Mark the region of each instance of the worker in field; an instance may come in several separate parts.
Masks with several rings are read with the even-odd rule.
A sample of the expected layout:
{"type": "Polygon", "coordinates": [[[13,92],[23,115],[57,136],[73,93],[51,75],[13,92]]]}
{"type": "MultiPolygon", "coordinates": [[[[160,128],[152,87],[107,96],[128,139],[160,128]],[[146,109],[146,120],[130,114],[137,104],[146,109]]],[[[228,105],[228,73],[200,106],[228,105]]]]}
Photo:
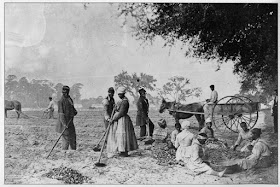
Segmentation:
{"type": "Polygon", "coordinates": [[[102,102],[104,109],[104,120],[105,128],[106,130],[109,124],[109,120],[111,117],[113,110],[113,109],[115,105],[114,95],[115,91],[113,87],[110,87],[108,90],[108,95],[102,102]]]}
{"type": "Polygon", "coordinates": [[[139,140],[142,140],[146,135],[148,136],[152,136],[153,134],[154,129],[154,125],[152,121],[150,119],[148,115],[149,111],[149,103],[147,98],[146,97],[146,89],[145,91],[144,87],[140,87],[138,91],[140,95],[140,96],[137,102],[137,111],[136,122],[136,126],[140,126],[140,136],[139,140]],[[146,126],[148,126],[150,134],[147,134],[146,131],[146,126]]]}
{"type": "Polygon", "coordinates": [[[50,102],[47,108],[44,112],[49,114],[48,115],[49,117],[47,118],[52,119],[50,118],[54,119],[54,114],[53,116],[54,110],[54,105],[55,103],[52,97],[49,97],[50,102]]]}
{"type": "Polygon", "coordinates": [[[187,147],[191,146],[194,138],[194,134],[191,132],[189,130],[191,124],[188,120],[184,120],[181,125],[182,131],[176,136],[175,145],[174,145],[177,150],[176,153],[176,160],[179,161],[183,161],[186,156],[189,155],[187,147]]]}
{"type": "Polygon", "coordinates": [[[273,117],[274,125],[274,133],[278,133],[278,89],[275,89],[274,92],[273,101],[272,99],[271,106],[271,112],[273,117]]]}
{"type": "Polygon", "coordinates": [[[160,119],[158,122],[158,124],[160,128],[156,128],[153,133],[153,139],[154,139],[156,143],[162,143],[166,142],[166,141],[168,137],[168,132],[166,128],[167,126],[166,120],[164,119],[160,119]]]}
{"type": "Polygon", "coordinates": [[[250,131],[250,135],[252,140],[252,145],[248,145],[248,149],[252,151],[251,152],[252,154],[247,157],[246,158],[239,161],[237,165],[242,169],[245,170],[253,168],[262,168],[271,166],[273,160],[271,158],[271,152],[269,144],[264,140],[260,138],[261,133],[261,129],[257,128],[255,128],[250,131]]]}
{"type": "Polygon", "coordinates": [[[114,153],[119,153],[119,156],[125,157],[129,156],[128,152],[131,151],[138,149],[137,139],[136,138],[133,125],[130,117],[128,114],[129,106],[129,102],[126,96],[125,95],[126,91],[124,87],[119,87],[117,91],[118,95],[121,100],[117,102],[116,107],[116,112],[113,117],[113,118],[109,120],[110,125],[111,124],[108,135],[107,144],[107,149],[108,157],[114,156],[116,154],[114,153]]]}
{"type": "Polygon", "coordinates": [[[215,89],[215,86],[214,85],[210,85],[211,92],[210,97],[210,98],[206,100],[206,102],[203,108],[204,109],[205,119],[209,118],[210,116],[211,118],[212,108],[211,104],[213,104],[217,103],[218,99],[218,93],[215,89]]]}
{"type": "Polygon", "coordinates": [[[72,99],[69,94],[70,90],[71,89],[67,86],[63,86],[62,90],[62,94],[63,94],[61,98],[58,102],[58,113],[59,117],[58,118],[58,122],[56,126],[56,132],[61,133],[62,133],[65,128],[64,134],[63,132],[62,137],[62,150],[66,150],[70,147],[71,150],[76,150],[76,136],[75,127],[73,122],[73,118],[77,115],[77,112],[75,108],[74,109],[74,104],[72,99]]]}
{"type": "Polygon", "coordinates": [[[235,143],[231,148],[231,149],[236,150],[236,148],[242,144],[243,145],[241,149],[241,153],[242,152],[250,151],[247,148],[248,145],[250,145],[251,141],[250,142],[251,137],[250,132],[248,128],[246,123],[245,122],[241,122],[240,125],[241,128],[238,135],[238,138],[235,143]]]}

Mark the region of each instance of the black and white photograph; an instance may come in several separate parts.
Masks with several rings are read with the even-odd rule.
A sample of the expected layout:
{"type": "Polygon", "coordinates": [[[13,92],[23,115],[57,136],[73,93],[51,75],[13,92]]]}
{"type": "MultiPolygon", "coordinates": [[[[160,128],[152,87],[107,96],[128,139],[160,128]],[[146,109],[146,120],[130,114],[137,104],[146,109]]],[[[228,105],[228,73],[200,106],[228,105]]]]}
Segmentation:
{"type": "Polygon", "coordinates": [[[239,2],[219,1],[215,2],[167,1],[160,2],[146,1],[121,2],[69,1],[46,2],[10,1],[1,2],[1,81],[0,85],[3,159],[3,184],[8,185],[144,185],[278,185],[278,0],[263,2],[239,2]]]}

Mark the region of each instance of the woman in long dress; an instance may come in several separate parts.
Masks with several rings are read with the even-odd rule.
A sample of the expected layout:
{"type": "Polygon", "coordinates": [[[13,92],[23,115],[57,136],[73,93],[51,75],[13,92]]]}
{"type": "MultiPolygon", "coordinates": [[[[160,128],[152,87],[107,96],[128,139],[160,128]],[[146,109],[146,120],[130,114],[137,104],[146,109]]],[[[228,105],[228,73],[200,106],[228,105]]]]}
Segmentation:
{"type": "Polygon", "coordinates": [[[109,157],[119,152],[119,156],[124,156],[124,157],[128,156],[128,152],[131,151],[138,149],[137,139],[136,138],[133,125],[131,120],[129,116],[127,115],[129,108],[129,103],[127,97],[125,97],[125,89],[124,87],[120,87],[117,91],[118,95],[121,100],[116,104],[116,112],[110,122],[112,124],[110,127],[108,137],[107,152],[109,157]]]}

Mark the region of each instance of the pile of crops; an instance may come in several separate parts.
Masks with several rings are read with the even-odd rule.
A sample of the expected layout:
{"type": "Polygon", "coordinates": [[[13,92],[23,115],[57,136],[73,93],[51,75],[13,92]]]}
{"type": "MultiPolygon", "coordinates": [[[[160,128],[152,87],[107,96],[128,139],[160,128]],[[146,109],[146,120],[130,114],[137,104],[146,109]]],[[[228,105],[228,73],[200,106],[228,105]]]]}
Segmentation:
{"type": "Polygon", "coordinates": [[[226,161],[234,159],[239,159],[244,158],[250,155],[251,154],[247,152],[233,151],[233,150],[226,147],[221,144],[215,144],[215,142],[211,142],[211,143],[206,145],[206,147],[205,152],[207,156],[208,154],[208,160],[209,162],[214,164],[218,164],[219,162],[226,161]],[[217,145],[216,146],[214,149],[213,146],[214,148],[213,144],[217,145]]]}
{"type": "Polygon", "coordinates": [[[175,156],[176,158],[176,150],[174,148],[170,148],[167,143],[154,143],[152,149],[151,149],[153,156],[153,157],[157,159],[157,162],[155,162],[159,165],[167,166],[168,165],[175,165],[176,163],[175,156]]]}
{"type": "Polygon", "coordinates": [[[51,171],[43,175],[49,178],[60,180],[64,181],[65,184],[79,184],[88,183],[89,179],[88,177],[84,176],[76,171],[70,168],[64,167],[60,166],[62,167],[52,169],[51,171]]]}

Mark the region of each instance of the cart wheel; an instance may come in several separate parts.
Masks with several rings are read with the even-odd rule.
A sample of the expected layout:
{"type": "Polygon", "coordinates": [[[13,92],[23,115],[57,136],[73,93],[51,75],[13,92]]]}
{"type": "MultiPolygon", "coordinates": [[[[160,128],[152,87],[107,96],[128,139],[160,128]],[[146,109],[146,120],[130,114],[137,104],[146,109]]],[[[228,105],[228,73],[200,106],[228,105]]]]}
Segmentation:
{"type": "Polygon", "coordinates": [[[240,124],[241,122],[245,122],[247,125],[249,129],[253,128],[257,121],[258,117],[258,111],[255,105],[256,103],[253,102],[248,98],[241,96],[242,97],[232,96],[226,96],[218,101],[213,107],[212,112],[212,121],[215,127],[219,129],[220,128],[222,128],[222,126],[226,126],[227,129],[229,129],[234,132],[237,133],[239,132],[240,124]]]}

